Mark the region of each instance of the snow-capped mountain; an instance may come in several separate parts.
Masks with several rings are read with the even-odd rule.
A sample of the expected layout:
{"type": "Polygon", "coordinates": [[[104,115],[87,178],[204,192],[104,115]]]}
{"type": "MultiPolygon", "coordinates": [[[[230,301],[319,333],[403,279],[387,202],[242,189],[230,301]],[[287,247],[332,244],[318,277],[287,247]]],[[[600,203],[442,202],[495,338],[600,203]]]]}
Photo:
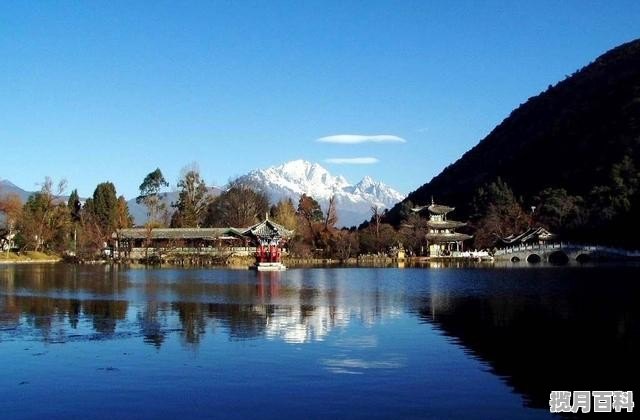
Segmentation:
{"type": "Polygon", "coordinates": [[[382,182],[378,182],[367,176],[355,185],[351,184],[342,176],[334,176],[319,164],[301,160],[296,160],[262,170],[253,170],[239,179],[258,187],[268,194],[271,202],[275,202],[283,198],[292,198],[296,204],[302,194],[306,194],[316,199],[325,210],[330,197],[335,195],[338,214],[338,225],[343,226],[357,225],[370,218],[372,205],[381,208],[389,208],[404,199],[404,195],[394,190],[382,182]]]}

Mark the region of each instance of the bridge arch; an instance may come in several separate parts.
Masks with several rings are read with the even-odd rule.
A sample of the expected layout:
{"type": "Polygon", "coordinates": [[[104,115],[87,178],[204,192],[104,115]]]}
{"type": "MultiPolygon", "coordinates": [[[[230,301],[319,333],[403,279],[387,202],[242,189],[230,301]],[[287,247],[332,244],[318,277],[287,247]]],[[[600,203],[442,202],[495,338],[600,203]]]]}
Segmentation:
{"type": "Polygon", "coordinates": [[[585,263],[590,262],[592,258],[591,255],[590,255],[586,253],[579,253],[575,258],[577,262],[581,263],[585,263]]]}
{"type": "Polygon", "coordinates": [[[566,264],[569,262],[569,258],[567,254],[564,252],[560,250],[553,252],[549,254],[548,259],[549,263],[561,265],[562,264],[566,264]]]}
{"type": "Polygon", "coordinates": [[[534,253],[527,255],[526,261],[529,263],[534,263],[532,264],[539,263],[543,260],[542,259],[541,256],[535,253],[534,253]]]}
{"type": "Polygon", "coordinates": [[[520,262],[520,258],[518,256],[514,256],[510,259],[512,260],[510,261],[515,263],[520,262]]]}

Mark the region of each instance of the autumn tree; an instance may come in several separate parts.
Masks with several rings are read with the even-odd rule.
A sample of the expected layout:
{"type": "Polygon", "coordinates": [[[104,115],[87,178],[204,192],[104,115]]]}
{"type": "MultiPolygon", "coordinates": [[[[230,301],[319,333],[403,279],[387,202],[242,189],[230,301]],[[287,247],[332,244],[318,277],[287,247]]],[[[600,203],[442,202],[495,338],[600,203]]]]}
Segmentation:
{"type": "Polygon", "coordinates": [[[81,258],[91,259],[100,253],[104,245],[105,237],[94,209],[93,198],[88,198],[81,210],[76,239],[76,255],[81,258]]]}
{"type": "Polygon", "coordinates": [[[421,255],[421,252],[426,248],[427,244],[426,236],[428,231],[427,219],[416,213],[411,212],[407,213],[400,226],[398,234],[398,239],[409,253],[417,255],[421,255]]]}
{"type": "Polygon", "coordinates": [[[359,235],[360,251],[368,253],[384,253],[394,246],[398,244],[398,232],[389,224],[385,223],[373,224],[374,223],[359,231],[359,235]]]}
{"type": "Polygon", "coordinates": [[[112,192],[110,187],[104,183],[98,186],[92,198],[87,199],[80,212],[80,218],[78,221],[76,255],[81,258],[91,259],[99,255],[105,245],[106,245],[113,234],[117,234],[119,229],[128,228],[133,225],[133,220],[129,212],[128,205],[125,198],[122,195],[115,199],[115,203],[111,204],[112,199],[111,192],[115,195],[115,188],[112,192]],[[105,195],[110,198],[101,201],[111,203],[107,206],[100,205],[100,210],[96,205],[96,201],[95,197],[99,198],[105,195]],[[110,224],[105,226],[105,220],[109,220],[110,224]],[[109,217],[105,218],[105,214],[109,217]]]}
{"type": "Polygon", "coordinates": [[[336,235],[336,224],[338,219],[336,205],[336,196],[331,196],[328,202],[327,210],[324,214],[321,227],[318,229],[316,234],[317,238],[318,246],[322,248],[326,257],[333,257],[335,252],[333,248],[336,244],[334,236],[336,235]]]}
{"type": "Polygon", "coordinates": [[[351,257],[357,257],[359,250],[359,239],[357,231],[351,231],[347,229],[341,229],[332,234],[329,240],[330,257],[339,259],[343,261],[351,257]]]}
{"type": "Polygon", "coordinates": [[[40,191],[30,196],[23,208],[22,217],[19,223],[20,237],[24,248],[38,251],[43,248],[60,250],[64,247],[65,237],[70,218],[68,210],[64,202],[59,199],[66,188],[66,181],[60,181],[54,191],[52,179],[46,177],[40,191]]]}
{"type": "Polygon", "coordinates": [[[205,224],[209,226],[218,227],[247,227],[256,223],[264,217],[269,211],[269,202],[265,193],[254,189],[254,187],[239,180],[232,180],[228,185],[227,190],[213,200],[208,207],[205,224]]]}
{"type": "Polygon", "coordinates": [[[183,175],[177,185],[179,192],[178,201],[171,205],[177,209],[172,218],[172,227],[197,227],[201,225],[203,221],[208,207],[212,200],[207,188],[205,182],[201,177],[197,168],[183,170],[183,175]]]}
{"type": "Polygon", "coordinates": [[[128,204],[124,196],[122,195],[118,197],[116,205],[115,226],[116,229],[120,229],[129,228],[133,226],[133,218],[130,214],[128,204]]]}
{"type": "Polygon", "coordinates": [[[306,241],[312,244],[314,250],[317,246],[318,236],[322,227],[324,215],[318,202],[313,197],[303,194],[299,200],[297,214],[300,221],[300,226],[303,231],[303,235],[306,241]]]}
{"type": "Polygon", "coordinates": [[[298,227],[298,220],[296,214],[296,210],[294,206],[293,201],[289,198],[280,200],[280,201],[271,207],[270,211],[270,215],[273,220],[278,223],[290,230],[297,231],[298,227]]]}
{"type": "Polygon", "coordinates": [[[14,237],[17,224],[21,217],[23,204],[20,198],[17,194],[9,194],[0,196],[0,212],[3,216],[3,221],[0,225],[0,250],[4,249],[8,250],[13,237],[14,237]]]}

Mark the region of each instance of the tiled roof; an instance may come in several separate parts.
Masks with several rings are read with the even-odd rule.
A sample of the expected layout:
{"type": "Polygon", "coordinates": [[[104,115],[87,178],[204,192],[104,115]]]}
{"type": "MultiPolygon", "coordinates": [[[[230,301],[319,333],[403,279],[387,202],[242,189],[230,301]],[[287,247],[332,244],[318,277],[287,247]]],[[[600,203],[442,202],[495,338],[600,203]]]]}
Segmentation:
{"type": "Polygon", "coordinates": [[[251,227],[246,230],[243,234],[250,234],[254,236],[265,237],[270,237],[277,236],[286,238],[292,236],[293,231],[287,229],[283,226],[271,221],[268,219],[251,227]]]}
{"type": "Polygon", "coordinates": [[[230,227],[222,228],[155,228],[150,231],[145,228],[138,228],[120,229],[112,235],[113,238],[132,239],[158,239],[181,240],[187,239],[220,240],[251,236],[275,237],[275,236],[287,238],[293,235],[293,231],[287,229],[283,226],[271,221],[267,219],[248,228],[234,228],[230,227]]]}
{"type": "Polygon", "coordinates": [[[531,228],[524,232],[520,234],[516,235],[511,235],[507,237],[499,239],[505,244],[508,245],[513,245],[521,243],[525,243],[533,239],[536,240],[549,240],[554,238],[557,236],[542,227],[534,227],[536,228],[531,228]]]}
{"type": "Polygon", "coordinates": [[[466,225],[466,223],[457,221],[450,220],[444,221],[433,221],[429,220],[426,225],[432,228],[443,229],[449,229],[461,227],[466,225]]]}
{"type": "Polygon", "coordinates": [[[442,205],[434,204],[430,204],[432,205],[425,206],[421,206],[413,208],[410,210],[416,213],[420,212],[425,209],[428,209],[429,212],[433,214],[445,214],[454,210],[456,208],[442,205]]]}
{"type": "MultiPolygon", "coordinates": [[[[232,228],[156,228],[151,230],[150,235],[150,239],[200,239],[207,240],[226,239],[230,236],[238,237],[242,236],[242,231],[232,228]]],[[[126,239],[145,239],[149,237],[149,231],[145,228],[132,228],[128,229],[120,229],[112,236],[126,239]]]]}
{"type": "Polygon", "coordinates": [[[442,205],[434,204],[432,204],[428,206],[428,208],[429,212],[433,214],[445,214],[454,210],[456,208],[442,205]]]}
{"type": "Polygon", "coordinates": [[[442,243],[462,241],[467,240],[472,238],[473,236],[460,233],[444,234],[430,234],[430,233],[426,235],[427,240],[433,243],[442,243]]]}

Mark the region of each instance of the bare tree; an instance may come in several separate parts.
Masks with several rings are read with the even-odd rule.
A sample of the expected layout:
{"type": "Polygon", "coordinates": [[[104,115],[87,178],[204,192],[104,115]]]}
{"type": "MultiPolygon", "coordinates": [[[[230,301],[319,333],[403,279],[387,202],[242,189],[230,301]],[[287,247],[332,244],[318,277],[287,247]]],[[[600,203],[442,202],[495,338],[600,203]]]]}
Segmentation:
{"type": "Polygon", "coordinates": [[[378,206],[372,206],[371,208],[372,218],[371,220],[373,225],[376,237],[377,238],[379,238],[380,234],[380,227],[381,217],[382,215],[378,206]]]}
{"type": "Polygon", "coordinates": [[[329,231],[330,229],[334,228],[338,220],[337,212],[336,207],[336,196],[332,195],[329,199],[328,205],[324,221],[324,227],[325,231],[329,231]]]}

